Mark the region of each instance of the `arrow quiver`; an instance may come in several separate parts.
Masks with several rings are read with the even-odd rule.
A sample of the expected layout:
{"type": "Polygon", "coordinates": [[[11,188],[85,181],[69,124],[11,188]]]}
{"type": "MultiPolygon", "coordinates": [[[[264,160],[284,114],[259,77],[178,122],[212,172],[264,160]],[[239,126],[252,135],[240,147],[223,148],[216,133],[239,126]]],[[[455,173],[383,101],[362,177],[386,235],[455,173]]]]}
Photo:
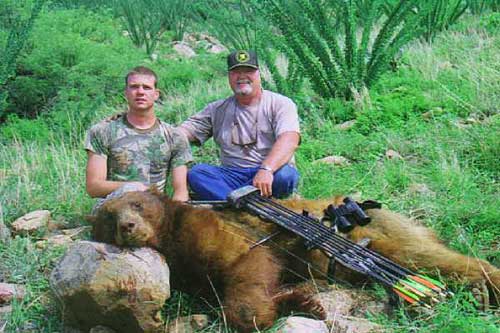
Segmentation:
{"type": "MultiPolygon", "coordinates": [[[[307,215],[302,215],[291,210],[268,198],[262,197],[258,189],[252,186],[246,186],[230,193],[228,197],[228,203],[235,208],[243,209],[251,214],[259,217],[264,220],[272,222],[304,239],[306,247],[310,249],[315,248],[320,249],[331,259],[347,267],[365,275],[389,288],[396,294],[411,304],[418,304],[428,307],[433,303],[438,302],[438,298],[452,294],[439,282],[413,272],[397,264],[377,253],[352,242],[336,233],[336,228],[330,227],[307,215]]],[[[339,223],[352,229],[354,224],[365,225],[371,220],[355,202],[348,198],[338,207],[332,206],[327,208],[328,213],[338,227],[339,223]]],[[[380,208],[380,204],[372,202],[364,202],[369,208],[380,208]]],[[[258,242],[256,245],[263,243],[272,237],[272,235],[258,242]]]]}

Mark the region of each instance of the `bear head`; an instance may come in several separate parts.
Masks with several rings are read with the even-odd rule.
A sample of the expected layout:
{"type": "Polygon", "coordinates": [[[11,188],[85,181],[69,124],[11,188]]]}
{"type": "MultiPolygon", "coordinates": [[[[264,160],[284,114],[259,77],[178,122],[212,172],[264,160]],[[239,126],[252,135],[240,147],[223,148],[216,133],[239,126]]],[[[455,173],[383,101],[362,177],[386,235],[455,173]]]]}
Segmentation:
{"type": "Polygon", "coordinates": [[[119,246],[137,247],[148,246],[156,248],[159,242],[159,231],[162,227],[165,221],[167,199],[156,191],[152,190],[141,192],[128,192],[121,196],[110,200],[104,203],[93,220],[93,237],[97,241],[115,244],[119,246]]]}

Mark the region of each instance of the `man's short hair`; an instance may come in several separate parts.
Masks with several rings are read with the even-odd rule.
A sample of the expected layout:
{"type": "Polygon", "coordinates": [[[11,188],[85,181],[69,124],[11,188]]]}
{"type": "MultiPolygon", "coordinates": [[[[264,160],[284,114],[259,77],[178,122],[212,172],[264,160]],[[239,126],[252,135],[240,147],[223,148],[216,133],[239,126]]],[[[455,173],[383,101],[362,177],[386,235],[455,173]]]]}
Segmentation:
{"type": "Polygon", "coordinates": [[[132,75],[144,75],[153,76],[155,80],[154,85],[155,89],[158,81],[158,77],[156,73],[154,71],[147,67],[143,66],[139,66],[134,68],[128,72],[125,78],[125,85],[127,88],[128,84],[128,78],[132,75]]]}

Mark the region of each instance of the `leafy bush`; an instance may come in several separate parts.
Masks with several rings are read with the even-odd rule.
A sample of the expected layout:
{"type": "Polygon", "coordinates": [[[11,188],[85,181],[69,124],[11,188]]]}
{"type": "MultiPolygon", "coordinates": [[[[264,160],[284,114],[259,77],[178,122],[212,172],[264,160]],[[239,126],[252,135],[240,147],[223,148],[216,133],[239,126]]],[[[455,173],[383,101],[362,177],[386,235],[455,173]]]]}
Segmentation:
{"type": "Polygon", "coordinates": [[[480,25],[491,34],[497,34],[500,28],[500,13],[496,12],[495,13],[491,13],[487,15],[482,15],[480,25]]]}
{"type": "Polygon", "coordinates": [[[31,120],[19,118],[16,114],[8,117],[4,125],[0,129],[0,134],[1,141],[6,142],[10,140],[29,141],[45,143],[48,143],[50,138],[51,138],[50,131],[46,123],[41,119],[31,120]]]}
{"type": "Polygon", "coordinates": [[[425,28],[423,38],[428,41],[432,40],[437,33],[446,29],[457,21],[465,12],[467,8],[467,4],[463,3],[463,0],[425,0],[420,3],[421,9],[424,13],[421,23],[425,28]]]}
{"type": "Polygon", "coordinates": [[[387,16],[381,16],[382,2],[374,0],[356,1],[331,1],[323,3],[310,0],[296,0],[292,1],[276,0],[267,0],[262,2],[261,12],[268,20],[268,24],[276,26],[281,33],[268,36],[275,45],[292,61],[300,63],[301,73],[309,78],[315,92],[323,97],[335,97],[352,98],[358,95],[363,95],[363,88],[370,87],[389,66],[390,62],[401,47],[419,34],[419,16],[414,14],[413,9],[417,1],[409,0],[402,0],[392,7],[387,16]],[[377,32],[374,28],[377,23],[382,27],[377,32]],[[342,31],[336,31],[339,23],[342,31]],[[361,31],[361,38],[356,34],[361,31]]]}
{"type": "Polygon", "coordinates": [[[57,128],[68,126],[64,131],[57,133],[71,133],[75,131],[75,121],[81,119],[81,126],[85,127],[95,120],[90,119],[103,104],[116,104],[116,97],[122,95],[123,87],[123,78],[127,70],[144,62],[144,55],[134,47],[127,38],[120,34],[119,24],[107,13],[99,14],[79,9],[77,10],[65,10],[49,11],[42,14],[34,27],[26,53],[18,62],[17,77],[9,87],[9,113],[32,117],[39,115],[42,111],[48,115],[44,119],[57,121],[57,128]],[[72,119],[72,125],[66,123],[68,119],[72,119]],[[66,115],[70,111],[74,115],[66,115]]]}
{"type": "Polygon", "coordinates": [[[500,0],[466,0],[467,5],[471,12],[471,13],[476,14],[480,14],[489,9],[496,11],[500,11],[500,0]]]}
{"type": "Polygon", "coordinates": [[[377,83],[372,94],[372,106],[357,111],[355,128],[359,133],[367,134],[376,129],[394,129],[403,127],[411,120],[421,118],[422,114],[436,107],[442,106],[428,99],[425,95],[426,91],[435,89],[435,84],[427,81],[419,74],[409,69],[402,68],[397,74],[387,74],[382,76],[380,82],[377,83]]]}
{"type": "Polygon", "coordinates": [[[45,0],[36,0],[27,19],[22,19],[21,15],[17,15],[13,20],[6,43],[0,54],[0,119],[3,118],[5,110],[7,106],[7,94],[5,89],[9,80],[14,76],[18,58],[28,38],[34,22],[41,10],[45,0]]]}

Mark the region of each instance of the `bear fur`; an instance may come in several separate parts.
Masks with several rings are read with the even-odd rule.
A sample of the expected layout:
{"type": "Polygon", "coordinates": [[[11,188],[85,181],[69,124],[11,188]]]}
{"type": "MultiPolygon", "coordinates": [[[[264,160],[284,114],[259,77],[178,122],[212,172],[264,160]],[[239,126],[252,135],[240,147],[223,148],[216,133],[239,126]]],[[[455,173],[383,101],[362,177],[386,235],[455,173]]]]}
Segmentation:
{"type": "MultiPolygon", "coordinates": [[[[324,308],[313,298],[314,290],[307,284],[295,284],[311,277],[325,279],[329,259],[319,250],[306,251],[303,240],[284,230],[270,241],[251,249],[250,247],[261,238],[278,230],[278,226],[245,213],[240,210],[226,209],[219,211],[195,207],[173,201],[153,190],[144,192],[131,192],[105,203],[98,213],[94,222],[93,234],[97,241],[112,243],[122,246],[151,246],[164,255],[171,269],[171,283],[173,288],[212,300],[221,300],[227,321],[242,333],[271,326],[282,311],[297,311],[310,314],[321,319],[325,317],[324,308]]],[[[370,209],[365,212],[373,219],[367,226],[355,228],[346,236],[356,243],[366,237],[371,240],[369,248],[410,269],[438,270],[441,275],[472,283],[482,283],[488,286],[491,297],[497,301],[500,293],[500,270],[483,260],[462,255],[445,247],[430,230],[399,214],[383,209],[370,209]]],[[[327,200],[283,200],[282,204],[298,212],[305,210],[320,217],[330,203],[341,204],[342,196],[327,200]]],[[[339,272],[341,278],[354,282],[360,278],[360,274],[344,269],[339,272]]]]}

